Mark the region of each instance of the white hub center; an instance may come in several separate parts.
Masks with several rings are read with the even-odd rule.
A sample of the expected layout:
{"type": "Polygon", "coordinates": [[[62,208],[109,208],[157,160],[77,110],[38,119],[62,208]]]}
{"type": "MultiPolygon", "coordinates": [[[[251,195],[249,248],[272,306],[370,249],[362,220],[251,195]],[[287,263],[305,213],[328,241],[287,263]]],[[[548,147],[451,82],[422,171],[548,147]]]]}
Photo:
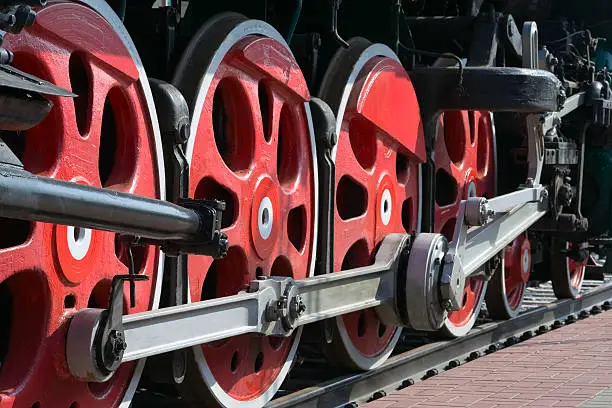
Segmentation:
{"type": "Polygon", "coordinates": [[[67,231],[68,248],[72,256],[77,260],[82,260],[86,255],[89,249],[91,243],[92,233],[91,229],[68,226],[67,231]]]}
{"type": "Polygon", "coordinates": [[[522,264],[523,272],[525,273],[529,270],[530,264],[530,255],[528,250],[526,248],[523,252],[522,260],[522,264]]]}
{"type": "Polygon", "coordinates": [[[261,236],[264,240],[268,239],[272,231],[273,221],[273,210],[272,203],[269,197],[264,197],[260,204],[258,211],[258,226],[259,232],[261,236]]]}
{"type": "Polygon", "coordinates": [[[380,210],[382,222],[384,225],[388,225],[390,221],[392,210],[392,203],[391,194],[389,190],[385,189],[382,195],[381,200],[380,210]]]}

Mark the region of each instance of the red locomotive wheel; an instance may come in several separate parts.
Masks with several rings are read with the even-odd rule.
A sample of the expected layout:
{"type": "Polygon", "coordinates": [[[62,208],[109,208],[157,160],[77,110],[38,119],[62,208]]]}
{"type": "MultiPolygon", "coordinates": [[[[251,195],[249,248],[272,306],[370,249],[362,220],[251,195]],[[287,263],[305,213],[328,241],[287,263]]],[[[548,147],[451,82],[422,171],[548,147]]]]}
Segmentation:
{"type": "Polygon", "coordinates": [[[531,272],[532,261],[531,258],[531,248],[527,232],[517,238],[508,246],[504,250],[501,267],[496,272],[489,283],[486,295],[485,295],[487,307],[490,317],[494,319],[509,319],[518,315],[525,291],[531,272]]]}
{"type": "MultiPolygon", "coordinates": [[[[310,97],[304,77],[283,38],[269,25],[234,14],[223,14],[212,19],[198,32],[186,50],[177,69],[174,82],[185,95],[193,113],[187,156],[190,166],[189,195],[196,198],[217,198],[227,202],[227,210],[222,224],[231,246],[225,259],[213,262],[210,257],[189,256],[189,280],[191,301],[237,294],[258,276],[289,276],[299,280],[310,276],[313,270],[317,219],[317,185],[314,140],[308,102],[310,97]]],[[[213,399],[224,407],[261,406],[275,394],[291,365],[302,332],[300,328],[290,337],[286,338],[246,335],[196,347],[188,381],[192,399],[213,399]]]]}
{"type": "MultiPolygon", "coordinates": [[[[398,59],[388,47],[378,44],[373,45],[363,39],[351,39],[349,48],[339,50],[325,74],[320,94],[336,113],[338,142],[334,152],[335,172],[334,270],[338,271],[368,265],[373,263],[376,247],[390,233],[418,231],[420,224],[420,163],[425,157],[418,102],[410,80],[398,59]]],[[[326,343],[326,353],[330,360],[358,369],[370,369],[382,364],[391,353],[401,334],[401,328],[384,326],[374,310],[364,310],[336,318],[332,322],[332,343],[326,343]]]]}
{"type": "MultiPolygon", "coordinates": [[[[485,112],[450,111],[443,114],[441,118],[434,156],[436,171],[436,183],[434,225],[435,231],[444,234],[449,241],[452,240],[460,203],[462,199],[477,196],[489,198],[495,196],[495,137],[491,113],[485,112]]],[[[442,328],[442,333],[452,337],[459,337],[468,333],[474,325],[483,302],[487,284],[483,280],[466,279],[462,308],[457,311],[450,312],[442,328]]]]}
{"type": "MultiPolygon", "coordinates": [[[[6,140],[19,154],[26,170],[40,175],[162,199],[165,195],[161,142],[147,79],[134,47],[119,20],[103,1],[88,2],[92,6],[58,1],[39,11],[35,24],[18,35],[7,34],[3,45],[15,53],[15,66],[78,94],[77,99],[51,97],[54,106],[48,117],[39,125],[22,134],[6,135],[6,140]]],[[[90,383],[77,381],[70,376],[65,359],[65,339],[70,316],[80,309],[90,307],[107,307],[111,280],[114,275],[128,273],[122,247],[113,233],[42,223],[29,223],[1,219],[3,234],[0,252],[0,318],[3,328],[0,340],[0,404],[4,407],[72,407],[105,408],[129,403],[139,379],[144,363],[126,364],[106,383],[90,383]]],[[[126,299],[126,313],[142,312],[157,306],[164,262],[159,251],[150,247],[134,251],[138,272],[152,278],[136,286],[136,307],[130,308],[126,299]]]]}
{"type": "Polygon", "coordinates": [[[553,238],[551,244],[550,258],[551,272],[551,281],[555,295],[559,299],[569,298],[574,299],[579,296],[586,270],[586,266],[588,262],[588,258],[581,262],[566,256],[562,252],[570,249],[573,245],[577,245],[581,248],[585,248],[588,244],[574,244],[567,242],[562,242],[553,238]]]}

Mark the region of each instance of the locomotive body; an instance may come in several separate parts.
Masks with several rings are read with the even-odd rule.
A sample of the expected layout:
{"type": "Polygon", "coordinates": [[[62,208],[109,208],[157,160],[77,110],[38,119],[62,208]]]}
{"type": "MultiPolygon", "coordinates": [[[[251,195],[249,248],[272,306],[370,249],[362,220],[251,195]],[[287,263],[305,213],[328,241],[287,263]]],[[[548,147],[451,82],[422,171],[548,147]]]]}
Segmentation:
{"type": "Polygon", "coordinates": [[[260,407],[272,399],[304,350],[314,351],[342,370],[365,371],[381,367],[401,342],[404,330],[429,332],[450,339],[466,336],[484,307],[493,319],[513,319],[519,312],[528,283],[550,281],[558,299],[578,298],[587,267],[605,267],[611,233],[612,101],[611,5],[606,0],[433,0],[372,2],[364,0],[164,1],[138,0],[2,0],[0,27],[4,32],[0,58],[0,212],[3,234],[0,256],[0,363],[1,405],[9,407],[128,407],[139,384],[173,388],[193,406],[260,407]]]}

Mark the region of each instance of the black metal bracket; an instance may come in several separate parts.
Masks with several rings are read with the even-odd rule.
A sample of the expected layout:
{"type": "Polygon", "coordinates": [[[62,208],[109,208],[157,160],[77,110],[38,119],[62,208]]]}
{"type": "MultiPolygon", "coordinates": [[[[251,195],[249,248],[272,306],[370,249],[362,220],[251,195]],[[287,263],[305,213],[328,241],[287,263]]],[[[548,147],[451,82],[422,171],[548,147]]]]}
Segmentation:
{"type": "MultiPolygon", "coordinates": [[[[188,105],[182,93],[175,87],[168,83],[155,79],[149,79],[158,115],[158,119],[164,145],[164,156],[167,178],[167,193],[171,201],[177,202],[182,198],[188,197],[189,167],[184,151],[184,147],[190,135],[190,114],[188,105]]],[[[175,289],[170,291],[168,301],[170,306],[178,305],[186,303],[188,296],[187,289],[188,273],[187,266],[188,258],[186,254],[175,256],[169,253],[165,264],[170,287],[175,289]]]]}
{"type": "Polygon", "coordinates": [[[122,322],[124,303],[124,291],[123,286],[126,281],[132,282],[148,280],[148,276],[142,275],[131,274],[127,275],[117,275],[113,277],[110,298],[109,308],[103,312],[103,324],[98,329],[96,334],[94,343],[96,360],[99,368],[108,375],[117,370],[121,363],[124,351],[127,347],[125,340],[122,322]]]}
{"type": "MultiPolygon", "coordinates": [[[[334,225],[335,191],[335,164],[332,158],[332,150],[337,145],[337,136],[335,129],[336,119],[331,107],[321,99],[313,97],[310,102],[314,130],[316,141],[316,148],[319,179],[319,222],[318,226],[319,232],[315,270],[316,274],[328,274],[333,272],[333,266],[334,252],[333,247],[334,225]]],[[[323,336],[323,340],[328,343],[332,341],[334,331],[329,321],[325,319],[316,330],[311,331],[323,336]]]]}
{"type": "Polygon", "coordinates": [[[331,26],[331,30],[335,40],[344,48],[348,48],[349,44],[341,37],[338,31],[338,14],[341,2],[341,0],[332,0],[331,8],[332,16],[331,26]]]}
{"type": "Polygon", "coordinates": [[[333,111],[322,99],[312,97],[310,103],[314,130],[317,146],[317,159],[319,174],[319,233],[319,243],[317,247],[316,268],[317,274],[333,273],[333,249],[335,194],[335,165],[330,154],[337,143],[337,135],[335,129],[336,120],[333,111]]]}
{"type": "Polygon", "coordinates": [[[221,226],[222,214],[225,209],[225,203],[217,200],[209,200],[181,199],[177,204],[184,208],[193,210],[198,215],[200,222],[197,232],[190,240],[158,240],[145,238],[141,238],[137,236],[124,235],[122,238],[132,243],[132,245],[158,245],[168,256],[178,256],[182,254],[192,254],[210,256],[216,259],[220,259],[226,256],[229,244],[227,235],[221,231],[221,226]]]}
{"type": "Polygon", "coordinates": [[[509,50],[517,59],[522,60],[523,51],[522,44],[522,35],[518,28],[512,15],[507,15],[503,17],[503,22],[500,28],[500,34],[502,34],[503,42],[508,46],[509,50]]]}
{"type": "MultiPolygon", "coordinates": [[[[150,84],[158,113],[161,133],[163,138],[166,169],[168,176],[168,189],[171,201],[181,206],[195,211],[201,220],[196,236],[188,241],[165,241],[159,242],[133,237],[132,242],[136,245],[159,245],[169,257],[181,257],[188,253],[211,256],[216,259],[222,258],[226,255],[229,245],[226,234],[221,231],[222,215],[226,208],[225,202],[214,200],[199,200],[187,198],[189,178],[189,167],[184,152],[184,146],[189,137],[190,123],[189,108],[182,94],[172,85],[163,81],[155,79],[150,79],[150,84]]],[[[182,269],[186,267],[186,259],[181,259],[177,264],[183,264],[182,269]]]]}
{"type": "Polygon", "coordinates": [[[0,6],[0,29],[7,32],[15,33],[19,33],[26,27],[33,25],[36,17],[36,13],[29,5],[23,4],[17,4],[6,7],[0,6]]]}
{"type": "Polygon", "coordinates": [[[474,21],[472,41],[470,45],[470,53],[467,66],[493,66],[495,65],[499,43],[498,32],[501,25],[502,13],[487,13],[485,14],[480,14],[474,21]]]}

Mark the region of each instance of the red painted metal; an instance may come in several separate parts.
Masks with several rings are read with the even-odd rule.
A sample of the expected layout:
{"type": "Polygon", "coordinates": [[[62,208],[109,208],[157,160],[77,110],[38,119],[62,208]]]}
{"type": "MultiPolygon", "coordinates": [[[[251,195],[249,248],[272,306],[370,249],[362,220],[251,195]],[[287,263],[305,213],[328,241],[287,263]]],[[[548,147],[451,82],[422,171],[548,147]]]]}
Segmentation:
{"type": "Polygon", "coordinates": [[[513,241],[510,245],[505,248],[504,255],[504,262],[505,268],[504,272],[505,288],[505,295],[508,301],[508,305],[512,310],[516,310],[520,306],[525,288],[529,280],[531,269],[531,248],[527,233],[524,233],[513,241]]]}
{"type": "MultiPolygon", "coordinates": [[[[419,198],[419,164],[416,158],[424,156],[419,107],[409,77],[398,62],[389,58],[376,57],[366,63],[352,89],[343,117],[336,151],[336,202],[334,240],[334,270],[337,271],[372,264],[376,247],[386,235],[391,233],[415,231],[418,224],[419,198]]],[[[373,310],[364,310],[337,318],[340,330],[344,330],[357,353],[365,357],[375,357],[386,350],[399,329],[384,326],[373,310]]]]}
{"type": "Polygon", "coordinates": [[[379,137],[384,140],[386,144],[391,145],[399,143],[403,152],[421,163],[426,160],[425,141],[423,137],[414,137],[422,132],[422,123],[419,115],[401,114],[401,112],[412,112],[418,103],[412,83],[407,76],[401,74],[397,77],[398,69],[389,59],[380,59],[371,67],[364,85],[365,90],[358,95],[358,99],[354,110],[381,130],[379,137]],[[394,104],[391,110],[389,103],[394,104]],[[381,101],[390,101],[385,104],[381,101]]]}
{"type": "MultiPolygon", "coordinates": [[[[492,197],[495,193],[494,139],[493,128],[490,115],[486,112],[476,112],[459,111],[443,113],[441,119],[434,157],[436,169],[436,189],[434,223],[435,231],[443,234],[452,241],[458,211],[461,200],[471,196],[492,197]]],[[[483,281],[467,279],[463,299],[463,305],[460,310],[449,313],[448,321],[456,327],[462,327],[469,324],[483,294],[484,285],[483,281]]]]}
{"type": "MultiPolygon", "coordinates": [[[[20,136],[25,143],[23,162],[26,169],[40,175],[159,198],[159,179],[156,173],[155,144],[146,103],[138,81],[138,71],[120,38],[105,20],[85,6],[55,2],[39,12],[35,24],[19,35],[6,34],[4,44],[14,52],[16,66],[81,95],[77,99],[53,97],[54,109],[40,125],[20,136]]],[[[127,273],[127,267],[121,262],[113,233],[93,231],[88,249],[77,255],[70,249],[69,240],[84,243],[88,232],[44,223],[21,224],[3,220],[3,232],[12,236],[4,241],[0,253],[0,277],[3,307],[1,312],[4,325],[0,342],[7,347],[1,355],[0,388],[0,406],[5,407],[106,407],[119,405],[136,366],[129,364],[123,365],[109,382],[98,384],[77,381],[70,376],[65,361],[65,339],[69,317],[81,308],[107,306],[111,280],[114,275],[127,273]],[[25,232],[20,241],[16,237],[25,232]]],[[[140,253],[139,272],[153,278],[136,286],[136,307],[127,309],[128,313],[146,311],[152,306],[160,252],[152,248],[140,253]]]]}
{"type": "MultiPolygon", "coordinates": [[[[238,41],[226,55],[215,73],[202,109],[194,144],[190,173],[189,195],[198,198],[218,198],[227,201],[228,213],[223,225],[231,246],[225,259],[216,261],[204,256],[189,256],[189,281],[192,301],[236,294],[247,287],[248,282],[261,275],[291,276],[295,279],[305,279],[310,272],[314,230],[314,197],[315,191],[311,141],[304,103],[309,97],[308,89],[297,63],[283,45],[273,39],[250,36],[238,41]],[[267,234],[260,231],[267,226],[271,226],[267,234]]],[[[201,346],[207,365],[221,389],[232,398],[239,401],[253,400],[266,392],[277,379],[294,341],[294,337],[282,338],[245,335],[201,346]]]]}
{"type": "MultiPolygon", "coordinates": [[[[582,285],[586,268],[588,262],[588,258],[581,262],[574,260],[568,257],[566,259],[567,270],[569,275],[570,284],[573,289],[578,290],[582,285]]],[[[578,244],[573,244],[568,242],[566,245],[566,249],[571,249],[574,245],[578,245],[579,248],[584,248],[588,247],[588,243],[578,244]]]]}

